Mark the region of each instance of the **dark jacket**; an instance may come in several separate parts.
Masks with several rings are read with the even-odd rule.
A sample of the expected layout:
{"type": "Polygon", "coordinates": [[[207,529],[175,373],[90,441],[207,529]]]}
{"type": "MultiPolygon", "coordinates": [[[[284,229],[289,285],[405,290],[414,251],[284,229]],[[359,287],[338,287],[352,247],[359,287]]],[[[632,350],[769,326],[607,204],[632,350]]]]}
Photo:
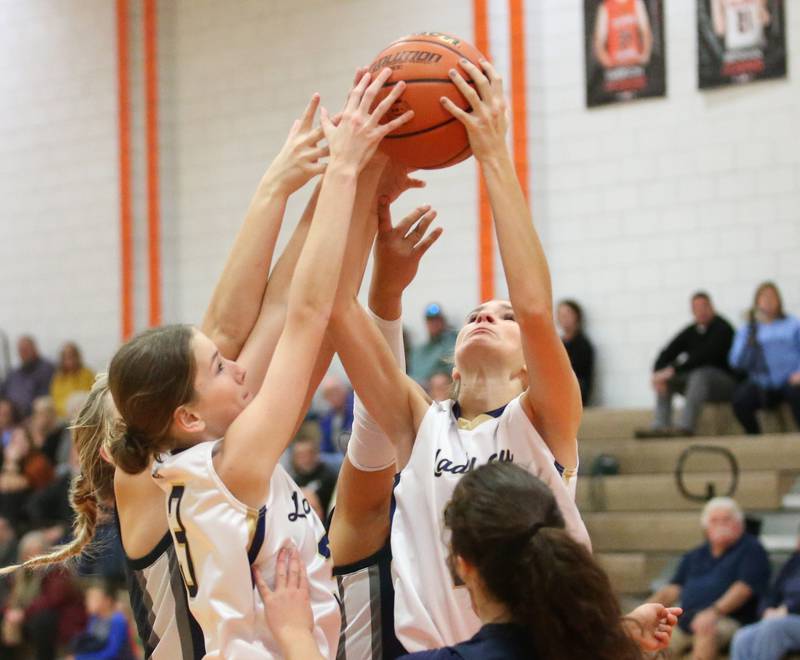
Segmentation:
{"type": "Polygon", "coordinates": [[[679,373],[685,373],[699,367],[712,366],[729,372],[728,354],[732,345],[734,334],[734,328],[723,317],[716,315],[705,329],[695,323],[686,327],[663,349],[656,360],[654,367],[655,371],[671,366],[679,373]]]}

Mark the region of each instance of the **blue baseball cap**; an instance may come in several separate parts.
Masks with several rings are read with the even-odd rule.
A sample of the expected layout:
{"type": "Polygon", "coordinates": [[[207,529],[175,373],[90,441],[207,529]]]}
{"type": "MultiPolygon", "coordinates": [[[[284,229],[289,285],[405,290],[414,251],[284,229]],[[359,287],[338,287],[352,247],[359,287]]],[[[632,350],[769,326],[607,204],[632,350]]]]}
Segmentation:
{"type": "Polygon", "coordinates": [[[425,309],[425,318],[432,318],[443,317],[443,313],[442,309],[440,305],[436,303],[430,303],[425,309]]]}

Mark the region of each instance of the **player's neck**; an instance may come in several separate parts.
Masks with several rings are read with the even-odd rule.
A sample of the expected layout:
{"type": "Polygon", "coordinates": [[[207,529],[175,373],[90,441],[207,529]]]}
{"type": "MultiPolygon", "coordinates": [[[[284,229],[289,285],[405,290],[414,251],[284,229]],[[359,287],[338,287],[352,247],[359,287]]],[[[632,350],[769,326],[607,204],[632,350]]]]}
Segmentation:
{"type": "Polygon", "coordinates": [[[481,373],[461,376],[458,400],[461,410],[461,417],[468,419],[473,419],[479,415],[499,408],[505,405],[520,394],[522,389],[519,379],[507,373],[481,373]]]}

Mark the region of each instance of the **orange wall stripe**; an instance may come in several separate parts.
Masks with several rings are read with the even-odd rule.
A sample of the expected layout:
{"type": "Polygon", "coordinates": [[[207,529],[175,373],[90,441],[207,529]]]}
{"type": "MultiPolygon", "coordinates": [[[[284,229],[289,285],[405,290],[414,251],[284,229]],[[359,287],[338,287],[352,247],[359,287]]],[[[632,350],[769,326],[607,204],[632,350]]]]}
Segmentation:
{"type": "Polygon", "coordinates": [[[512,109],[513,139],[513,150],[516,172],[526,199],[529,199],[527,114],[524,13],[523,0],[509,0],[510,36],[511,99],[512,109]]]}
{"type": "Polygon", "coordinates": [[[145,80],[147,165],[148,264],[149,272],[149,326],[160,326],[162,317],[161,302],[161,261],[160,238],[159,166],[158,113],[157,39],[156,0],[144,0],[145,80]]]}
{"type": "MultiPolygon", "coordinates": [[[[479,284],[480,300],[485,301],[494,298],[494,234],[491,210],[484,179],[478,166],[479,247],[479,284]]],[[[490,58],[490,50],[488,24],[487,0],[473,0],[474,38],[474,44],[486,57],[490,58]]]]}
{"type": "Polygon", "coordinates": [[[133,256],[131,178],[130,125],[129,70],[128,27],[128,0],[116,0],[118,86],[119,174],[120,208],[120,247],[121,269],[121,334],[124,341],[132,335],[134,322],[133,311],[133,256]]]}

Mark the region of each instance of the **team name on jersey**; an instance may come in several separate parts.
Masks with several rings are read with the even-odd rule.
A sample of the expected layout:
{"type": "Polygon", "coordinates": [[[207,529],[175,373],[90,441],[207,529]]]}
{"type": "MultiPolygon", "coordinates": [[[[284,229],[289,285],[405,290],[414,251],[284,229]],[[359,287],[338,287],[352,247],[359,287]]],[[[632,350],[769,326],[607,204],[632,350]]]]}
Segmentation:
{"type": "MultiPolygon", "coordinates": [[[[459,474],[464,474],[473,470],[478,466],[478,457],[471,457],[467,452],[466,461],[460,463],[456,463],[448,457],[442,457],[442,448],[436,450],[434,465],[434,477],[441,477],[444,473],[459,474]]],[[[491,455],[486,462],[488,464],[496,461],[503,462],[514,462],[514,455],[509,449],[504,449],[491,455]]]]}

